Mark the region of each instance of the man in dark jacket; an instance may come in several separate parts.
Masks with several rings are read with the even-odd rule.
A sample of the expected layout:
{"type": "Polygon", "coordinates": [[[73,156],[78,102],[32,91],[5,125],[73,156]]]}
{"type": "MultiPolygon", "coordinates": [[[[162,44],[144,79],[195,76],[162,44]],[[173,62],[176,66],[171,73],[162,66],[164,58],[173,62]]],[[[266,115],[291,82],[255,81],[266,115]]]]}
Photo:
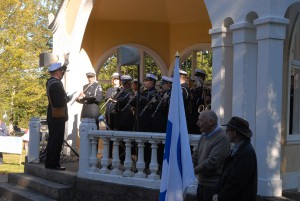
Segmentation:
{"type": "Polygon", "coordinates": [[[71,100],[73,95],[67,96],[62,83],[61,80],[63,77],[66,70],[66,66],[65,66],[60,63],[53,63],[48,69],[51,76],[47,81],[46,85],[48,100],[47,120],[49,132],[49,136],[46,151],[47,158],[45,164],[45,168],[49,169],[60,170],[64,170],[66,169],[59,164],[60,159],[60,153],[63,145],[65,128],[65,123],[68,119],[68,112],[67,103],[71,100]]]}
{"type": "Polygon", "coordinates": [[[231,149],[231,153],[229,155],[225,160],[224,166],[219,180],[214,189],[213,201],[255,201],[257,192],[257,163],[256,154],[250,142],[250,138],[252,137],[252,133],[249,127],[249,123],[245,120],[239,117],[232,117],[230,121],[225,126],[227,126],[226,132],[230,140],[235,146],[231,149]]]}
{"type": "Polygon", "coordinates": [[[80,94],[76,101],[79,103],[83,104],[82,110],[81,113],[81,118],[94,118],[96,122],[97,128],[98,130],[99,128],[99,115],[100,117],[99,105],[102,99],[102,90],[101,86],[97,83],[95,78],[96,74],[92,72],[87,72],[86,75],[89,83],[83,86],[83,90],[80,94]]]}

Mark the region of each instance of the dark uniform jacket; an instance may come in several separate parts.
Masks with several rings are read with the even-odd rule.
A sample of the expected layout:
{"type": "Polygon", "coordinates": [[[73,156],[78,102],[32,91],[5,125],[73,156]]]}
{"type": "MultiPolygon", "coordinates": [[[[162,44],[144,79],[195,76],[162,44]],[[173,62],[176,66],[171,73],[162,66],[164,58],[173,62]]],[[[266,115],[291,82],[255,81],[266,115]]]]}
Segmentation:
{"type": "MultiPolygon", "coordinates": [[[[114,130],[115,117],[116,111],[116,103],[112,101],[109,101],[106,105],[105,115],[106,123],[112,131],[113,130],[114,130]]],[[[119,86],[118,88],[112,87],[111,89],[110,87],[108,91],[107,89],[107,95],[109,92],[110,96],[108,94],[106,97],[114,99],[118,96],[118,92],[119,93],[121,88],[119,86]]]]}
{"type": "Polygon", "coordinates": [[[189,87],[187,83],[185,83],[181,84],[181,85],[183,97],[184,106],[185,110],[186,120],[188,128],[188,132],[190,133],[190,126],[191,128],[190,121],[190,91],[189,87]]]}
{"type": "Polygon", "coordinates": [[[83,91],[85,95],[86,96],[76,102],[83,104],[81,115],[81,118],[94,118],[98,119],[99,115],[100,117],[99,104],[102,99],[102,91],[101,86],[97,83],[95,82],[91,85],[87,84],[83,86],[83,91]]]}
{"type": "Polygon", "coordinates": [[[153,88],[142,90],[140,94],[140,99],[139,104],[140,104],[139,108],[140,108],[138,116],[139,120],[139,131],[150,132],[154,132],[153,123],[151,115],[152,115],[155,109],[155,105],[157,101],[156,99],[157,93],[157,89],[156,91],[155,87],[151,87],[153,88]]]}
{"type": "Polygon", "coordinates": [[[166,91],[162,94],[158,94],[158,102],[155,106],[155,108],[154,112],[151,116],[153,120],[154,124],[152,125],[155,127],[155,131],[158,132],[165,133],[166,131],[167,123],[168,119],[169,107],[170,103],[171,89],[167,91],[166,91]]]}
{"type": "Polygon", "coordinates": [[[226,158],[220,178],[214,190],[214,194],[218,194],[218,201],[255,201],[257,192],[257,163],[255,151],[252,146],[249,139],[241,144],[239,148],[236,153],[232,156],[230,155],[226,158]]]}
{"type": "Polygon", "coordinates": [[[199,114],[198,109],[200,105],[202,109],[202,110],[206,109],[207,105],[205,105],[205,98],[206,96],[210,96],[210,89],[203,85],[198,83],[196,87],[195,88],[191,90],[191,96],[190,115],[190,126],[189,133],[192,134],[199,134],[199,128],[196,124],[198,120],[199,114]]]}
{"type": "Polygon", "coordinates": [[[47,122],[53,122],[54,118],[56,120],[60,120],[66,122],[68,119],[68,113],[67,102],[69,101],[66,93],[63,86],[62,82],[58,79],[54,77],[50,77],[52,78],[49,78],[46,84],[48,100],[49,102],[47,112],[47,122]],[[64,117],[60,117],[56,118],[52,116],[52,108],[57,108],[61,109],[65,111],[65,113],[64,117]]]}
{"type": "Polygon", "coordinates": [[[130,103],[131,103],[134,96],[134,94],[132,90],[130,89],[121,89],[121,90],[117,97],[116,101],[116,106],[115,125],[115,129],[118,130],[122,130],[131,131],[133,128],[134,119],[133,112],[131,109],[131,107],[130,103]]]}

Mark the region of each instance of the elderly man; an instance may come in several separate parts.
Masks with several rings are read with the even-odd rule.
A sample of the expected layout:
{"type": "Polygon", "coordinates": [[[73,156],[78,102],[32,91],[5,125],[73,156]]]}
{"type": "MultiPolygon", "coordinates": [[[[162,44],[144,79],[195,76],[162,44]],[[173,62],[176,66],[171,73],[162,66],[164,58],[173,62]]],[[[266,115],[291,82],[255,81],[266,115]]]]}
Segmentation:
{"type": "Polygon", "coordinates": [[[220,179],[215,187],[214,192],[213,201],[256,201],[257,185],[257,163],[256,154],[251,144],[250,139],[252,136],[252,132],[249,128],[249,123],[245,120],[239,117],[232,117],[230,121],[225,126],[227,126],[226,132],[229,137],[230,142],[234,144],[229,156],[226,158],[220,179]]]}
{"type": "Polygon", "coordinates": [[[213,189],[219,178],[221,173],[223,163],[230,150],[230,146],[228,136],[225,135],[225,131],[218,125],[218,118],[215,112],[211,110],[205,110],[200,113],[197,124],[200,128],[202,134],[198,144],[198,147],[193,156],[194,170],[195,174],[198,175],[198,184],[197,195],[198,201],[212,201],[213,193],[213,189]]]}

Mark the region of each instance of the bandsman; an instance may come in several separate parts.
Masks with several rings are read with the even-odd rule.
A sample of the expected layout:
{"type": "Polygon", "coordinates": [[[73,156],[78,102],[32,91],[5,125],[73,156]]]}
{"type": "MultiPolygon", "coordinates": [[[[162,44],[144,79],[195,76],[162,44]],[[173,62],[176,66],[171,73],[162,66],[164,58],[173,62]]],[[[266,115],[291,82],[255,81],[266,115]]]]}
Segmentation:
{"type": "Polygon", "coordinates": [[[117,95],[116,103],[116,107],[115,124],[114,126],[116,130],[128,131],[132,131],[133,127],[134,119],[133,113],[131,109],[131,105],[130,104],[134,95],[134,94],[131,88],[131,83],[132,79],[131,76],[127,75],[122,75],[121,78],[121,89],[118,96],[117,95]]]}
{"type": "Polygon", "coordinates": [[[120,77],[119,73],[113,73],[112,78],[113,87],[109,88],[108,89],[106,95],[106,102],[105,118],[108,129],[115,130],[114,125],[115,119],[114,121],[115,116],[115,112],[116,112],[115,108],[115,104],[116,104],[114,100],[120,90],[120,77]]]}
{"type": "Polygon", "coordinates": [[[205,84],[205,80],[207,76],[205,71],[201,69],[196,69],[194,75],[197,81],[194,87],[191,91],[192,96],[191,101],[191,118],[190,120],[191,124],[190,129],[190,133],[195,134],[199,133],[198,129],[196,124],[198,120],[199,112],[206,109],[210,108],[210,90],[205,84]]]}

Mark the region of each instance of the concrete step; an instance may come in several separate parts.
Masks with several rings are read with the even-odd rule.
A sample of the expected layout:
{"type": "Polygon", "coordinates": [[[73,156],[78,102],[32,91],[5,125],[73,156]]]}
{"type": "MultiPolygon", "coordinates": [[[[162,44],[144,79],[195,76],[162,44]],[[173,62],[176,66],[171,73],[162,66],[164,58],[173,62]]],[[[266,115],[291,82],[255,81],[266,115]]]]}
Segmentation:
{"type": "Polygon", "coordinates": [[[8,183],[9,183],[24,187],[50,197],[57,200],[63,201],[72,200],[73,196],[72,186],[58,183],[50,181],[40,178],[27,174],[21,173],[15,173],[13,174],[9,174],[8,177],[8,183]]]}
{"type": "Polygon", "coordinates": [[[55,199],[50,198],[36,192],[35,192],[23,187],[8,183],[0,183],[0,200],[3,201],[55,201],[55,199]]]}
{"type": "Polygon", "coordinates": [[[63,171],[59,171],[47,169],[42,165],[40,164],[36,164],[26,163],[24,167],[24,173],[31,175],[51,181],[56,182],[62,184],[73,186],[74,185],[76,180],[77,174],[76,172],[69,171],[67,170],[63,171]]]}

